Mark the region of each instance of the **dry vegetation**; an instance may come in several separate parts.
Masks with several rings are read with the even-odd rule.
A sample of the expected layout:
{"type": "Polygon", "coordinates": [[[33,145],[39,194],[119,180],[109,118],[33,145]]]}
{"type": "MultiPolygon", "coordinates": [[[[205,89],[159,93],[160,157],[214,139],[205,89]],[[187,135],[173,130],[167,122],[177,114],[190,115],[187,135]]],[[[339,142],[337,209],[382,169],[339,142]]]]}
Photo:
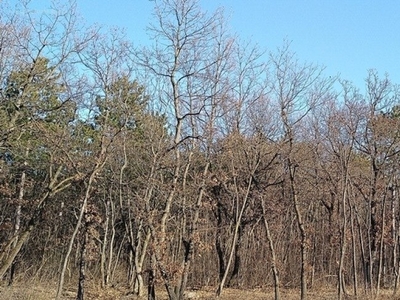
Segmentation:
{"type": "MultiPolygon", "coordinates": [[[[24,284],[17,284],[11,287],[0,287],[0,299],[27,300],[48,300],[53,299],[56,292],[56,285],[51,286],[38,282],[28,282],[24,284]]],[[[259,300],[274,299],[274,293],[272,288],[245,290],[227,288],[219,299],[222,300],[259,300]]],[[[95,286],[90,286],[87,290],[86,300],[127,300],[142,299],[132,295],[128,290],[121,287],[109,288],[102,290],[95,286]]],[[[332,289],[322,287],[309,292],[308,297],[309,300],[337,300],[337,293],[336,289],[332,289]]],[[[215,293],[215,289],[211,288],[202,288],[204,289],[186,292],[186,299],[216,299],[215,293]]],[[[400,296],[393,297],[392,291],[382,290],[379,297],[370,296],[365,294],[360,294],[358,298],[354,296],[349,295],[344,299],[383,300],[399,300],[400,296]]],[[[282,299],[289,300],[298,300],[300,295],[299,290],[282,289],[282,299]]],[[[76,299],[76,292],[74,287],[68,288],[64,291],[62,299],[67,300],[72,299],[76,299]]],[[[156,299],[163,300],[167,300],[168,297],[162,286],[156,288],[160,291],[156,299]]]]}

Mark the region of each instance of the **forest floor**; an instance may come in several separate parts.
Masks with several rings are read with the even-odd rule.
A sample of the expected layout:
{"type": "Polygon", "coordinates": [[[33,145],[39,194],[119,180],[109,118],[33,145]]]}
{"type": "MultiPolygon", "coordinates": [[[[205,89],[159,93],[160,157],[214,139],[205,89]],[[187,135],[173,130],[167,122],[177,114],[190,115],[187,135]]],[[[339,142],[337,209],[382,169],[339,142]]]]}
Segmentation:
{"type": "MultiPolygon", "coordinates": [[[[28,282],[26,283],[17,283],[11,286],[0,286],[0,300],[43,300],[54,299],[56,288],[52,286],[41,283],[28,282]]],[[[130,294],[127,289],[121,287],[104,289],[88,287],[85,295],[85,299],[92,300],[131,300],[138,298],[130,294]]],[[[232,299],[239,300],[245,300],[249,299],[253,300],[270,299],[274,299],[274,294],[273,289],[266,289],[244,290],[225,288],[219,300],[228,300],[232,299]]],[[[321,288],[308,291],[308,300],[337,300],[336,289],[321,288]]],[[[344,299],[350,300],[355,299],[400,300],[400,295],[393,298],[392,291],[386,290],[382,290],[378,298],[372,297],[361,293],[357,299],[355,296],[348,296],[344,299]]],[[[189,292],[187,299],[215,299],[215,289],[211,288],[204,289],[189,292]]],[[[299,290],[281,289],[281,300],[294,300],[300,299],[300,295],[299,290]]],[[[62,299],[68,300],[76,298],[76,292],[73,288],[66,287],[62,299]]],[[[159,286],[157,296],[158,300],[168,299],[166,294],[163,289],[159,286]]]]}

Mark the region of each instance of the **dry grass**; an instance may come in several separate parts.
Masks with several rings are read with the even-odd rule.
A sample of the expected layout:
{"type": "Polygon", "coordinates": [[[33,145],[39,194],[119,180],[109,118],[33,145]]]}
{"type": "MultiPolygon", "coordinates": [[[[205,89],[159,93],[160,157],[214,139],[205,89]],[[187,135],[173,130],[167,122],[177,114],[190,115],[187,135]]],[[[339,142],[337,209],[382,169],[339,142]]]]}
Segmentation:
{"type": "Polygon", "coordinates": [[[0,299],[27,300],[43,300],[54,299],[55,290],[47,288],[42,285],[21,284],[17,284],[10,287],[6,287],[2,286],[0,288],[0,299]]]}
{"type": "MultiPolygon", "coordinates": [[[[24,283],[17,283],[10,287],[0,286],[0,299],[31,300],[43,300],[54,299],[57,286],[39,282],[26,282],[24,283]]],[[[136,299],[126,288],[118,287],[114,288],[102,289],[95,287],[88,286],[85,298],[89,300],[112,300],[119,299],[123,300],[136,299]]],[[[255,300],[274,299],[273,289],[240,290],[236,289],[224,289],[223,293],[219,300],[226,300],[230,299],[241,300],[245,300],[250,299],[255,300]]],[[[308,296],[308,300],[332,300],[337,299],[336,290],[327,288],[321,288],[309,291],[308,296]]],[[[215,289],[211,288],[206,288],[201,290],[190,292],[188,296],[192,299],[215,299],[215,289]]],[[[400,295],[393,298],[391,290],[382,290],[380,297],[376,298],[361,294],[358,298],[364,300],[370,299],[383,300],[400,300],[400,295]]],[[[294,300],[300,299],[299,290],[283,289],[281,291],[283,300],[294,300]]],[[[63,299],[68,300],[76,298],[76,290],[71,287],[66,287],[63,299]]],[[[167,296],[162,287],[157,288],[157,299],[167,299],[167,296]]],[[[358,299],[353,296],[347,296],[347,300],[358,299]]]]}

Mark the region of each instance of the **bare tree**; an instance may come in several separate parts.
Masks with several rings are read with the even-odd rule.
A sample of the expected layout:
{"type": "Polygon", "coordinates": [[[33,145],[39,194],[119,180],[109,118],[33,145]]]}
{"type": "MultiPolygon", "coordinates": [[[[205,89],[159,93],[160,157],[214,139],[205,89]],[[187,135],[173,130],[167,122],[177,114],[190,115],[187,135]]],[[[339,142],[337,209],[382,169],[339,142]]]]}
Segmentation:
{"type": "Polygon", "coordinates": [[[89,220],[91,213],[88,209],[94,183],[102,171],[109,156],[115,139],[129,123],[134,112],[132,93],[133,97],[140,96],[135,89],[131,90],[129,82],[131,67],[128,53],[129,45],[116,31],[112,31],[108,36],[98,36],[83,50],[79,54],[82,64],[86,69],[87,73],[92,75],[88,84],[88,93],[81,104],[92,110],[86,115],[87,123],[94,125],[93,136],[87,136],[85,141],[91,144],[89,164],[86,168],[85,192],[80,207],[79,216],[72,234],[63,263],[57,294],[57,298],[61,297],[65,273],[74,242],[80,229],[83,233],[83,240],[81,246],[80,272],[77,298],[83,299],[84,293],[86,255],[88,224],[93,221],[89,220]]]}
{"type": "Polygon", "coordinates": [[[298,136],[298,131],[305,116],[323,100],[328,94],[333,82],[331,79],[327,80],[322,77],[323,68],[318,67],[310,64],[300,64],[296,59],[294,55],[289,49],[289,45],[286,45],[276,53],[271,55],[272,71],[274,78],[272,82],[272,94],[280,108],[280,113],[282,125],[282,139],[285,146],[282,148],[282,154],[285,159],[285,168],[287,172],[290,193],[289,194],[292,201],[296,216],[301,238],[301,299],[304,300],[307,296],[307,279],[308,247],[309,239],[307,235],[305,220],[303,216],[302,202],[299,198],[299,187],[297,183],[297,171],[301,166],[301,162],[296,161],[295,154],[296,148],[295,143],[299,141],[298,136]]]}
{"type": "Polygon", "coordinates": [[[178,187],[185,189],[189,167],[191,168],[194,153],[208,148],[201,149],[200,139],[207,141],[212,141],[211,135],[215,133],[214,124],[217,115],[216,104],[224,87],[221,83],[221,73],[228,71],[226,66],[231,44],[226,40],[222,15],[220,11],[210,15],[203,13],[196,0],[182,0],[176,1],[165,0],[156,2],[155,13],[155,24],[150,27],[150,34],[156,42],[155,46],[151,49],[140,50],[137,55],[137,62],[151,73],[155,83],[157,83],[156,98],[163,104],[162,109],[167,114],[171,132],[173,137],[173,142],[168,151],[173,151],[173,161],[171,187],[165,196],[161,218],[152,224],[152,236],[155,257],[169,295],[170,299],[183,299],[190,264],[192,259],[194,237],[196,232],[199,213],[202,204],[204,185],[208,174],[209,164],[206,160],[203,166],[202,176],[203,180],[199,181],[200,192],[196,197],[193,216],[189,223],[189,229],[185,243],[185,251],[182,276],[179,286],[175,290],[171,285],[171,279],[165,270],[166,264],[162,254],[166,244],[168,221],[174,201],[182,202],[183,210],[189,204],[185,203],[186,195],[179,200],[178,187]],[[184,148],[186,153],[181,153],[184,148]]]}

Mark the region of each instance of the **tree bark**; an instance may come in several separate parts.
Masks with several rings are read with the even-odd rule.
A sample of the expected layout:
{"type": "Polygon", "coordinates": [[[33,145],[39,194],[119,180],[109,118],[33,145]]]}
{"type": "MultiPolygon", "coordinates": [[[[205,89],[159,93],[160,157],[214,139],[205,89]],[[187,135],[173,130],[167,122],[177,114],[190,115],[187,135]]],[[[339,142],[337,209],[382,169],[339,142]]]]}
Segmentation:
{"type": "MultiPolygon", "coordinates": [[[[247,203],[249,196],[251,186],[252,182],[253,174],[249,177],[249,182],[247,188],[246,193],[244,196],[243,202],[241,206],[240,212],[236,221],[234,232],[230,249],[230,252],[225,271],[221,280],[219,284],[218,288],[216,292],[216,296],[219,297],[222,293],[228,274],[233,257],[235,249],[235,245],[237,241],[239,228],[241,224],[243,214],[247,205],[247,203]]],[[[239,197],[239,195],[236,196],[239,197]]]]}
{"type": "MultiPolygon", "coordinates": [[[[17,206],[15,212],[14,233],[15,239],[14,237],[13,248],[17,247],[18,241],[18,236],[20,231],[21,221],[21,204],[23,200],[25,191],[25,187],[26,173],[25,168],[28,166],[27,161],[24,161],[23,166],[24,169],[22,170],[20,182],[19,186],[18,201],[17,206]]],[[[16,264],[16,260],[14,259],[11,265],[10,272],[9,281],[9,285],[12,285],[14,279],[16,264]]],[[[25,155],[28,156],[29,150],[28,148],[25,155]]]]}
{"type": "Polygon", "coordinates": [[[27,227],[23,232],[21,232],[18,238],[18,241],[8,254],[8,251],[14,242],[14,237],[9,241],[0,255],[1,260],[0,261],[0,278],[2,278],[6,272],[10,267],[15,258],[20,251],[23,245],[28,239],[32,231],[40,220],[43,212],[44,206],[49,199],[59,192],[67,188],[75,178],[75,176],[68,177],[60,182],[58,182],[59,176],[63,167],[64,166],[59,166],[57,170],[54,175],[49,182],[47,191],[43,195],[33,212],[32,216],[28,222],[27,227]],[[4,258],[7,254],[7,258],[5,260],[4,258]]]}
{"type": "Polygon", "coordinates": [[[85,212],[83,225],[82,232],[83,237],[81,245],[80,259],[79,268],[79,273],[78,288],[76,300],[84,300],[85,290],[86,268],[86,256],[87,250],[88,234],[87,229],[88,231],[87,224],[87,212],[85,212]]]}
{"type": "Polygon", "coordinates": [[[290,158],[288,158],[288,164],[290,179],[290,185],[291,195],[297,220],[298,227],[300,232],[301,242],[300,248],[301,258],[301,275],[300,273],[301,279],[300,278],[301,286],[301,300],[307,300],[307,251],[308,247],[307,242],[307,237],[304,223],[302,214],[300,208],[300,204],[298,198],[298,194],[295,180],[295,176],[296,166],[292,163],[290,158]]]}
{"type": "Polygon", "coordinates": [[[383,200],[382,206],[381,221],[381,225],[380,223],[381,229],[381,233],[380,240],[379,244],[380,244],[379,250],[378,267],[377,279],[376,288],[376,297],[378,297],[380,292],[381,283],[383,266],[384,246],[385,227],[386,207],[386,195],[384,195],[383,200]]]}
{"type": "Polygon", "coordinates": [[[210,162],[206,162],[202,176],[202,180],[200,189],[199,194],[197,197],[194,214],[188,236],[188,241],[184,242],[185,249],[185,253],[183,266],[183,270],[179,287],[178,300],[184,300],[184,293],[186,290],[190,267],[193,259],[194,245],[194,239],[197,232],[197,226],[200,214],[200,209],[202,204],[204,193],[205,186],[209,168],[210,166],[210,162]]]}
{"type": "Polygon", "coordinates": [[[352,247],[352,254],[353,274],[353,288],[355,297],[357,298],[358,294],[358,276],[357,263],[356,242],[356,232],[354,228],[354,220],[353,205],[351,204],[349,205],[350,211],[350,223],[352,247]]]}
{"type": "MultiPolygon", "coordinates": [[[[106,254],[108,242],[108,236],[110,217],[110,204],[111,198],[110,200],[111,194],[105,202],[104,200],[105,214],[104,231],[104,235],[102,243],[101,254],[100,267],[101,283],[101,287],[104,288],[108,285],[108,281],[110,268],[106,267],[106,254]]],[[[111,250],[112,248],[112,243],[110,246],[111,250]]]]}
{"type": "Polygon", "coordinates": [[[280,293],[280,289],[279,274],[277,266],[277,260],[274,245],[270,231],[268,221],[266,215],[265,203],[263,198],[262,197],[261,202],[262,209],[263,215],[264,225],[268,242],[269,247],[271,254],[272,259],[271,262],[271,267],[273,272],[274,280],[274,299],[276,300],[280,300],[281,298],[280,293]]]}
{"type": "Polygon", "coordinates": [[[347,172],[348,172],[346,165],[345,167],[346,168],[343,182],[342,205],[342,214],[341,237],[341,243],[339,263],[338,272],[338,299],[342,300],[346,290],[345,288],[344,269],[344,259],[347,246],[347,239],[346,235],[347,225],[347,214],[346,210],[347,204],[347,194],[348,176],[347,172]]]}
{"type": "Polygon", "coordinates": [[[56,296],[56,300],[61,299],[63,289],[65,273],[68,265],[70,255],[72,251],[73,246],[76,237],[82,224],[82,220],[84,220],[84,216],[90,196],[93,183],[97,175],[97,174],[104,165],[106,160],[105,156],[107,147],[103,146],[100,155],[97,162],[90,175],[86,188],[86,192],[83,200],[81,206],[80,211],[76,225],[69,242],[68,248],[63,261],[62,268],[60,273],[58,286],[56,296]]]}

